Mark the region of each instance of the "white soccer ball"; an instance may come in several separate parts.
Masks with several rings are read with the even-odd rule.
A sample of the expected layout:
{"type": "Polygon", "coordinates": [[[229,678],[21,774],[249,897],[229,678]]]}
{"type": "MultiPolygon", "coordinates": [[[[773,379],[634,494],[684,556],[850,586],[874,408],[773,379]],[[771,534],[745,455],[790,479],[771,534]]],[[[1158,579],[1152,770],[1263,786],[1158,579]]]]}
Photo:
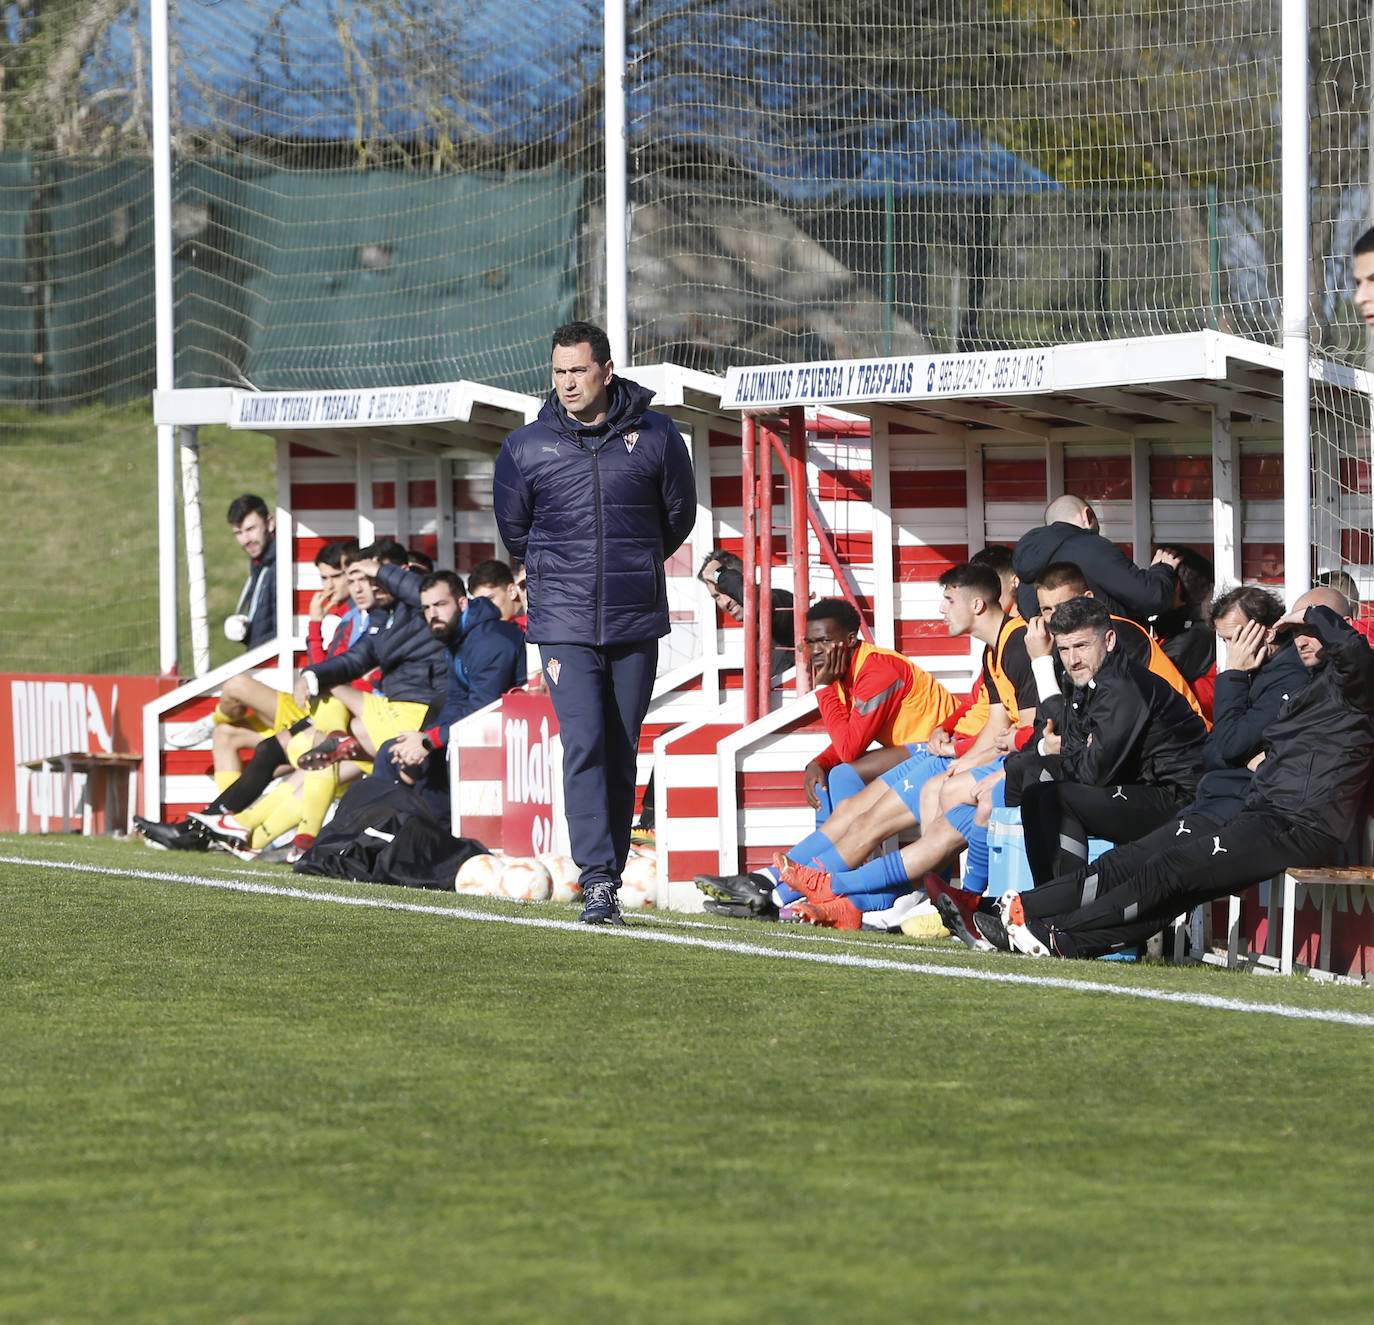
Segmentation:
{"type": "Polygon", "coordinates": [[[484,853],[470,857],[460,866],[455,879],[455,892],[472,895],[492,897],[501,895],[500,885],[505,863],[500,857],[484,853]]]}
{"type": "Polygon", "coordinates": [[[570,856],[551,853],[544,853],[537,858],[551,876],[551,900],[566,904],[581,901],[580,869],[570,856]]]}
{"type": "Polygon", "coordinates": [[[619,902],[622,909],[636,909],[654,906],[658,893],[658,871],[655,857],[646,855],[631,855],[621,875],[621,884],[618,895],[619,902]]]}
{"type": "Polygon", "coordinates": [[[549,900],[553,886],[553,880],[548,869],[536,858],[512,858],[507,860],[499,882],[499,896],[515,900],[532,902],[549,900]]]}

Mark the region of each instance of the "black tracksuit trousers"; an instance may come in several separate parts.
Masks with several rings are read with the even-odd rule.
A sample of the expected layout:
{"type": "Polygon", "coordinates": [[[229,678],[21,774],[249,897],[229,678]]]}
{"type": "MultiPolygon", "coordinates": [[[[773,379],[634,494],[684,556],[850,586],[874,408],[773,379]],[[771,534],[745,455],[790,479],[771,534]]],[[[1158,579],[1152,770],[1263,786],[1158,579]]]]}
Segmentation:
{"type": "Polygon", "coordinates": [[[1006,804],[1020,807],[1026,853],[1033,877],[1038,885],[1070,873],[1087,862],[1090,836],[1118,843],[1134,842],[1173,818],[1184,803],[1175,789],[1143,784],[1100,787],[1058,779],[1060,757],[1024,753],[1017,758],[1015,771],[1006,781],[1006,804]]]}
{"type": "Polygon", "coordinates": [[[1220,826],[1194,813],[1175,819],[1136,842],[1121,846],[1067,875],[1021,894],[1027,918],[1042,920],[1052,928],[1058,952],[1063,956],[1089,958],[1140,944],[1179,915],[1203,903],[1241,891],[1291,866],[1322,866],[1340,859],[1343,844],[1329,835],[1270,810],[1251,809],[1220,826]]]}

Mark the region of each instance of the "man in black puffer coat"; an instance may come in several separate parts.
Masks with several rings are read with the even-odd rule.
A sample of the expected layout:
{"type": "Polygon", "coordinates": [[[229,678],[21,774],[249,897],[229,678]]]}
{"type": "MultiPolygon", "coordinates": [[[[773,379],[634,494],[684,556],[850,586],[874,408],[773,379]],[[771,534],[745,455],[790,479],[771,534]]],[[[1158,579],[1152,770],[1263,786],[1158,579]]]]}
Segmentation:
{"type": "MultiPolygon", "coordinates": [[[[1156,829],[1191,801],[1197,783],[1206,728],[1202,718],[1173,686],[1119,649],[1111,615],[1095,598],[1077,597],[1057,607],[1048,625],[1065,670],[1060,693],[1047,696],[1045,685],[1037,711],[1038,745],[1006,757],[1006,803],[1021,806],[1027,857],[1038,885],[1087,860],[1089,836],[1129,843],[1156,829]]],[[[1037,671],[1050,665],[1045,641],[1032,639],[1028,630],[1027,648],[1037,671]]]]}
{"type": "Polygon", "coordinates": [[[696,519],[696,485],[686,445],[668,416],[647,409],[653,393],[615,375],[605,331],[588,323],[569,323],[553,334],[552,367],[554,387],[536,420],[508,436],[496,461],[493,508],[506,549],[526,565],[528,601],[527,638],[540,645],[543,671],[561,731],[566,813],[572,854],[581,871],[585,923],[621,923],[616,891],[628,853],[634,811],[637,747],[655,676],[659,639],[670,631],[664,562],[685,541],[696,519]]]}
{"type": "Polygon", "coordinates": [[[1080,567],[1095,598],[1105,603],[1111,612],[1144,624],[1150,618],[1171,609],[1176,599],[1178,554],[1160,549],[1146,570],[1134,564],[1118,546],[1100,534],[1097,514],[1083,498],[1068,494],[1055,499],[1046,509],[1044,525],[1026,532],[1013,548],[1013,569],[1019,578],[1018,603],[1022,616],[1028,620],[1038,612],[1034,586],[1042,571],[1054,561],[1068,561],[1080,567]]]}
{"type": "Polygon", "coordinates": [[[1223,823],[1189,809],[1153,833],[1020,896],[1022,921],[1012,939],[1021,951],[1087,958],[1141,943],[1172,918],[1203,903],[1236,892],[1292,866],[1318,867],[1338,862],[1357,818],[1363,811],[1374,754],[1374,651],[1344,616],[1344,599],[1327,587],[1305,593],[1270,632],[1270,639],[1292,639],[1311,680],[1282,703],[1277,716],[1264,730],[1262,751],[1251,761],[1255,772],[1241,812],[1223,823]]]}

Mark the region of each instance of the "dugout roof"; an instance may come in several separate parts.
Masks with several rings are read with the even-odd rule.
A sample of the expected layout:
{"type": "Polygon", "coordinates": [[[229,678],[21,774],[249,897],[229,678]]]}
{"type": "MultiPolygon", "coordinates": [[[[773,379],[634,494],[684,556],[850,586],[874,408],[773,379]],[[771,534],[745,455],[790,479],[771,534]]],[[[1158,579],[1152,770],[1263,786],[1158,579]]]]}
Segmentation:
{"type": "MultiPolygon", "coordinates": [[[[934,432],[955,430],[987,440],[1047,440],[1079,427],[1105,437],[1133,438],[1147,428],[1209,429],[1213,410],[1251,421],[1277,436],[1282,419],[1283,378],[1280,349],[1213,331],[1177,335],[1035,348],[731,368],[721,398],[722,409],[768,412],[793,407],[838,406],[870,414],[888,408],[904,422],[934,432]]],[[[1341,386],[1339,371],[1325,364],[1321,375],[1341,386]]]]}

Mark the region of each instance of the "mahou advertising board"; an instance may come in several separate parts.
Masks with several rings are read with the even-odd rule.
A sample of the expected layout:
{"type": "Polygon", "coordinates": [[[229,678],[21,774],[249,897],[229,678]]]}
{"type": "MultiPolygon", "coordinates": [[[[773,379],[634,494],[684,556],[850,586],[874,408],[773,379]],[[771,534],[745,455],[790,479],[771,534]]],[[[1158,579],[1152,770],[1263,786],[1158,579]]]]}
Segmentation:
{"type": "MultiPolygon", "coordinates": [[[[25,761],[78,752],[142,753],[142,712],[144,705],[170,690],[176,682],[150,677],[0,674],[8,722],[0,727],[0,831],[17,832],[20,820],[20,785],[15,766],[25,761]]],[[[81,828],[79,810],[67,824],[62,823],[62,777],[56,772],[40,772],[27,779],[29,825],[47,821],[50,832],[81,828]]],[[[84,777],[77,775],[73,805],[79,802],[84,777]]]]}
{"type": "Polygon", "coordinates": [[[505,766],[503,804],[503,846],[508,854],[536,855],[556,849],[553,840],[553,765],[550,737],[558,728],[552,705],[546,694],[520,691],[508,693],[501,704],[505,766]]]}

